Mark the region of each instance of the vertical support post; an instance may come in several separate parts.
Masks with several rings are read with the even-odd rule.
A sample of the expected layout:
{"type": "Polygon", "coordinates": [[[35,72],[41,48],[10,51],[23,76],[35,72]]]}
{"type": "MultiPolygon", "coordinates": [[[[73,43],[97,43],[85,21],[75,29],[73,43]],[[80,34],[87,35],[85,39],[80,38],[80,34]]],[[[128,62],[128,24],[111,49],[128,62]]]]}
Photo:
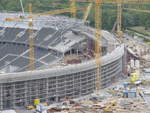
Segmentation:
{"type": "Polygon", "coordinates": [[[3,108],[3,84],[0,84],[0,110],[4,109],[3,108]]]}
{"type": "Polygon", "coordinates": [[[122,5],[121,4],[117,4],[117,31],[118,37],[121,37],[122,35],[122,29],[121,31],[122,25],[122,5]]]}
{"type": "Polygon", "coordinates": [[[28,100],[27,96],[28,98],[27,94],[28,96],[27,90],[28,92],[27,81],[24,82],[24,86],[25,90],[24,88],[25,93],[24,91],[25,95],[24,99],[25,105],[26,107],[28,104],[28,100]]]}
{"type": "Polygon", "coordinates": [[[16,93],[15,83],[14,83],[12,84],[11,84],[13,88],[12,92],[13,94],[11,98],[12,100],[12,104],[13,108],[15,108],[16,98],[15,99],[16,93]]]}
{"type": "MultiPolygon", "coordinates": [[[[34,52],[34,43],[33,30],[33,22],[31,17],[31,21],[28,23],[29,27],[29,70],[34,70],[35,69],[35,65],[34,52]]],[[[29,4],[29,12],[31,16],[32,14],[32,4],[29,4]]]]}
{"type": "Polygon", "coordinates": [[[56,77],[56,95],[55,93],[56,98],[56,102],[58,102],[59,101],[58,96],[58,77],[56,77]]]}
{"type": "Polygon", "coordinates": [[[102,15],[102,11],[101,7],[102,5],[101,0],[95,0],[95,31],[96,29],[95,34],[95,56],[96,70],[96,82],[95,80],[96,84],[95,82],[96,88],[96,92],[98,92],[100,90],[101,86],[101,54],[102,56],[101,51],[101,36],[102,38],[101,33],[101,28],[102,24],[101,20],[102,21],[101,19],[102,15]]]}
{"type": "Polygon", "coordinates": [[[70,0],[71,2],[70,9],[71,7],[71,16],[72,18],[76,18],[76,14],[77,10],[76,5],[76,0],[70,0]]]}
{"type": "Polygon", "coordinates": [[[49,91],[49,82],[48,84],[49,80],[47,78],[46,81],[46,102],[50,101],[48,100],[49,94],[48,89],[49,91]]]}
{"type": "Polygon", "coordinates": [[[20,2],[23,14],[24,16],[25,13],[23,5],[22,0],[20,0],[20,2]]]}

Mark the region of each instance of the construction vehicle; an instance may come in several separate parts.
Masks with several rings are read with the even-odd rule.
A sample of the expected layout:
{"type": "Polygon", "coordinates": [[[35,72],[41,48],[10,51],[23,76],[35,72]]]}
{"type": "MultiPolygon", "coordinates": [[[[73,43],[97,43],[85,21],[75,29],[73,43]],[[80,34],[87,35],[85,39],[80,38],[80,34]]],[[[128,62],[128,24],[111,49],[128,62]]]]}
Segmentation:
{"type": "Polygon", "coordinates": [[[135,73],[131,73],[130,82],[133,83],[135,83],[138,79],[139,81],[139,74],[135,73]]]}
{"type": "Polygon", "coordinates": [[[33,103],[35,104],[27,106],[26,108],[27,110],[31,110],[36,109],[36,105],[41,104],[44,106],[48,106],[48,103],[47,102],[41,103],[40,104],[40,99],[34,99],[34,102],[33,103]]]}
{"type": "MultiPolygon", "coordinates": [[[[122,0],[104,0],[70,0],[72,1],[71,6],[72,7],[60,10],[50,11],[39,14],[31,15],[26,17],[10,18],[6,18],[6,21],[20,21],[26,19],[32,19],[38,17],[42,15],[51,15],[63,13],[67,12],[72,13],[73,17],[77,16],[76,15],[75,13],[77,9],[76,8],[76,1],[81,2],[91,2],[95,4],[95,55],[96,73],[96,91],[100,90],[101,82],[101,59],[102,55],[101,48],[101,35],[102,17],[102,10],[101,8],[103,4],[114,4],[118,6],[117,28],[117,32],[120,37],[122,35],[121,26],[122,25],[121,21],[122,7],[121,9],[122,4],[150,4],[150,1],[148,0],[126,0],[128,1],[122,0]]],[[[33,61],[34,56],[33,56],[34,51],[31,55],[30,53],[30,59],[32,63],[31,62],[32,66],[34,64],[33,61]]],[[[30,39],[30,42],[32,49],[31,49],[33,52],[34,48],[33,50],[34,41],[33,43],[30,39]]],[[[32,27],[32,24],[29,25],[32,27]]]]}
{"type": "Polygon", "coordinates": [[[102,18],[102,10],[101,6],[104,4],[113,4],[117,5],[117,31],[118,37],[122,37],[123,33],[121,29],[122,27],[122,4],[150,4],[150,1],[148,0],[125,0],[127,1],[123,0],[75,0],[78,2],[94,2],[95,6],[95,56],[96,72],[96,82],[95,80],[96,91],[100,90],[101,82],[101,59],[102,55],[101,48],[101,34],[102,18]]]}
{"type": "Polygon", "coordinates": [[[150,42],[148,42],[145,44],[150,46],[150,42]]]}
{"type": "Polygon", "coordinates": [[[36,105],[40,103],[40,99],[34,99],[34,104],[32,105],[27,106],[26,108],[27,110],[31,110],[36,108],[36,105]]]}
{"type": "Polygon", "coordinates": [[[113,113],[113,109],[109,106],[110,107],[107,107],[103,109],[103,113],[113,113]]]}
{"type": "Polygon", "coordinates": [[[27,110],[31,110],[35,109],[35,106],[33,105],[28,106],[26,108],[27,110]]]}

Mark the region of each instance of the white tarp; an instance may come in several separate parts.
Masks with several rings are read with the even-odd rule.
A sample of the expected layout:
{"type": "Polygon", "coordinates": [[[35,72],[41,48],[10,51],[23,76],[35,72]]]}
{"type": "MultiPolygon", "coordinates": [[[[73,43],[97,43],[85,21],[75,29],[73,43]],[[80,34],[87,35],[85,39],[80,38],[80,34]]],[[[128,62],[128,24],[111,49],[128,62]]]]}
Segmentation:
{"type": "Polygon", "coordinates": [[[135,66],[136,68],[140,68],[140,61],[139,60],[135,60],[135,66]]]}
{"type": "Polygon", "coordinates": [[[130,61],[130,63],[132,68],[136,67],[135,66],[135,62],[132,58],[130,61]]]}
{"type": "Polygon", "coordinates": [[[5,111],[0,111],[0,113],[17,113],[13,110],[3,110],[5,111]]]}

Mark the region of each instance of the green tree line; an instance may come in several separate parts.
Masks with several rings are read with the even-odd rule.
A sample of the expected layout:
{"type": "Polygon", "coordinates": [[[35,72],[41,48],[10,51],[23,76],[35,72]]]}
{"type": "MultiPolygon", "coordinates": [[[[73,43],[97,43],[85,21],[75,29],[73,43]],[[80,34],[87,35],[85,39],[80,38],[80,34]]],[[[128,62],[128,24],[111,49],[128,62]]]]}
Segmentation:
{"type": "MultiPolygon", "coordinates": [[[[28,4],[31,3],[33,4],[33,12],[40,12],[52,10],[56,9],[60,9],[64,8],[69,7],[70,3],[69,4],[69,0],[21,0],[23,1],[23,5],[26,12],[28,12],[28,4]]],[[[150,28],[150,14],[143,13],[137,12],[123,11],[122,20],[122,25],[124,29],[128,27],[137,26],[143,26],[147,29],[148,28],[150,28]]],[[[112,5],[103,5],[102,10],[103,8],[102,15],[102,28],[104,29],[111,30],[115,22],[116,22],[117,14],[116,6],[112,5]]],[[[21,9],[20,0],[0,0],[0,10],[3,11],[21,11],[21,9]]],[[[150,10],[150,5],[143,5],[139,4],[141,5],[124,5],[124,7],[134,8],[139,9],[143,9],[150,10]]],[[[94,26],[94,7],[93,7],[88,19],[90,21],[90,25],[93,26],[94,26]]],[[[77,15],[78,18],[82,18],[83,16],[83,12],[81,11],[79,11],[77,15]]],[[[88,5],[85,3],[79,3],[78,6],[80,7],[88,5]]],[[[64,14],[68,16],[70,14],[64,14]]]]}

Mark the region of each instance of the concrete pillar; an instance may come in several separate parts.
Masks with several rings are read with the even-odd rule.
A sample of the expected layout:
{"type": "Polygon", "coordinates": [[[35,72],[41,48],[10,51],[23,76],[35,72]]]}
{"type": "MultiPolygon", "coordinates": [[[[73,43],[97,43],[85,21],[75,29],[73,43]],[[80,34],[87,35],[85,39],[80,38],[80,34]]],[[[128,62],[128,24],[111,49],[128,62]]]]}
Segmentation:
{"type": "Polygon", "coordinates": [[[15,99],[16,93],[15,83],[12,84],[13,90],[12,92],[13,94],[11,98],[12,98],[12,104],[13,108],[15,108],[16,98],[15,99]]]}
{"type": "Polygon", "coordinates": [[[78,47],[77,49],[77,57],[78,55],[78,47]]]}
{"type": "Polygon", "coordinates": [[[36,79],[36,91],[35,98],[38,98],[38,93],[39,95],[38,90],[38,81],[36,79]]]}
{"type": "Polygon", "coordinates": [[[48,102],[48,97],[49,97],[48,93],[49,87],[48,79],[46,79],[46,102],[48,102]]]}
{"type": "Polygon", "coordinates": [[[122,58],[122,72],[127,72],[127,51],[126,46],[125,44],[124,52],[124,56],[122,58]]]}
{"type": "Polygon", "coordinates": [[[27,98],[28,94],[28,90],[27,83],[28,85],[27,81],[25,81],[24,85],[25,91],[24,89],[25,93],[24,91],[25,95],[24,99],[25,103],[25,106],[29,105],[28,104],[28,99],[27,98]]]}
{"type": "Polygon", "coordinates": [[[75,97],[74,93],[75,89],[75,84],[74,86],[75,82],[74,79],[75,81],[74,76],[76,75],[73,75],[73,99],[75,97]]]}
{"type": "Polygon", "coordinates": [[[0,85],[0,110],[4,109],[3,108],[3,87],[2,89],[3,85],[1,83],[0,85]]]}
{"type": "Polygon", "coordinates": [[[79,78],[80,82],[80,89],[79,96],[83,95],[82,94],[81,91],[82,90],[81,87],[81,81],[82,83],[81,78],[81,74],[80,76],[80,80],[79,78]]]}
{"type": "Polygon", "coordinates": [[[56,76],[56,95],[55,93],[56,97],[56,102],[58,102],[58,78],[56,76]]]}

